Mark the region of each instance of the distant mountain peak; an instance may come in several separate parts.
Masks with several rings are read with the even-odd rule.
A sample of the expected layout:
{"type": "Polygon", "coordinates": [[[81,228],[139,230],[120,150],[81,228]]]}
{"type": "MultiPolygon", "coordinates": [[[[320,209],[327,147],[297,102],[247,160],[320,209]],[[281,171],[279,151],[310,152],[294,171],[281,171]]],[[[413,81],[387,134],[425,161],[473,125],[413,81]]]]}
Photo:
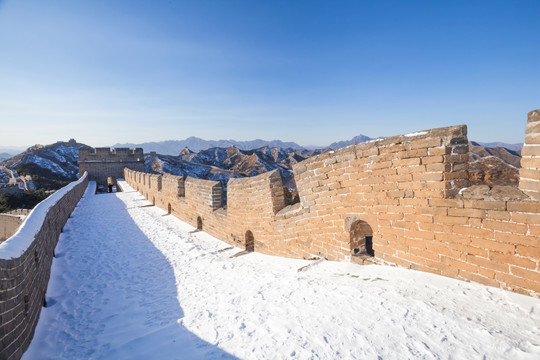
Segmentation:
{"type": "Polygon", "coordinates": [[[347,141],[343,141],[335,142],[329,145],[328,147],[334,150],[336,150],[347,146],[354,145],[371,140],[373,139],[369,137],[361,134],[360,134],[347,141]]]}
{"type": "Polygon", "coordinates": [[[521,150],[523,146],[523,143],[517,143],[513,144],[501,142],[491,142],[487,143],[481,142],[470,142],[478,146],[483,146],[491,148],[502,147],[510,150],[517,151],[521,150]]]}
{"type": "Polygon", "coordinates": [[[186,155],[194,154],[195,153],[186,146],[179,154],[179,156],[186,155]]]}
{"type": "Polygon", "coordinates": [[[42,185],[47,188],[62,186],[63,182],[72,181],[77,179],[78,171],[78,156],[80,148],[89,148],[89,146],[81,143],[77,143],[73,138],[69,141],[59,141],[55,143],[47,145],[36,144],[30,147],[25,151],[8,159],[3,160],[1,164],[21,174],[32,175],[37,175],[43,180],[42,185]]]}
{"type": "Polygon", "coordinates": [[[145,153],[155,152],[160,154],[169,155],[177,155],[187,147],[194,152],[199,152],[199,151],[217,147],[226,148],[233,146],[241,150],[247,150],[260,148],[264,146],[282,148],[303,149],[303,147],[293,142],[284,142],[280,140],[274,140],[268,141],[259,139],[248,141],[224,140],[206,140],[192,136],[182,140],[171,140],[156,142],[147,142],[138,144],[132,143],[116,144],[111,147],[124,147],[133,148],[140,147],[144,149],[145,153]]]}

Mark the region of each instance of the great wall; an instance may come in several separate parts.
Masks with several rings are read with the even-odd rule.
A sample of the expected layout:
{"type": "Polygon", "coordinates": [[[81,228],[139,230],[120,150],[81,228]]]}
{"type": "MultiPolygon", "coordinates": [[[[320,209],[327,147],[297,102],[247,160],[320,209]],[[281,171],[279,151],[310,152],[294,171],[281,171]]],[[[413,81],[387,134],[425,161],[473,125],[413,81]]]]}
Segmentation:
{"type": "Polygon", "coordinates": [[[234,178],[228,182],[227,207],[222,206],[222,189],[219,182],[174,176],[144,173],[143,149],[98,149],[80,152],[80,180],[59,191],[36,207],[15,234],[0,245],[0,359],[20,358],[30,342],[43,303],[56,242],[64,224],[83,194],[89,180],[104,185],[109,177],[122,177],[153,204],[217,238],[245,249],[278,256],[313,259],[323,257],[330,260],[390,264],[502,288],[539,298],[540,293],[540,109],[529,113],[518,188],[468,186],[468,142],[466,125],[424,131],[372,141],[315,156],[295,165],[293,170],[301,202],[286,207],[280,174],[276,171],[249,178],[234,178]]]}
{"type": "Polygon", "coordinates": [[[540,293],[540,191],[540,111],[534,111],[529,114],[522,164],[520,189],[499,187],[490,189],[480,186],[468,188],[468,142],[465,125],[430,130],[363,143],[310,158],[293,167],[300,203],[286,207],[279,172],[275,171],[250,178],[231,179],[228,184],[227,207],[222,207],[220,182],[166,175],[154,175],[125,169],[125,180],[155,205],[204,231],[231,244],[271,255],[300,258],[324,257],[330,260],[345,261],[355,260],[387,263],[502,288],[538,297],[540,293]]]}
{"type": "Polygon", "coordinates": [[[20,358],[30,343],[42,308],[49,279],[54,252],[59,236],[67,220],[82,196],[88,184],[87,176],[82,178],[58,191],[35,207],[18,230],[7,240],[0,245],[0,359],[16,359],[20,358]]]}

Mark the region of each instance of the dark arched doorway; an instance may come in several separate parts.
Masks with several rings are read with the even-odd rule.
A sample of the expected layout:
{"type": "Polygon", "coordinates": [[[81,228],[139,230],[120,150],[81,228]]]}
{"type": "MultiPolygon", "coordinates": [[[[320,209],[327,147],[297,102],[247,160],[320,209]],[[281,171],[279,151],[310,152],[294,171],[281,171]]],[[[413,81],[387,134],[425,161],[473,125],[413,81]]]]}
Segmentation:
{"type": "Polygon", "coordinates": [[[201,217],[199,215],[197,218],[197,230],[202,231],[203,229],[203,222],[201,217]]]}
{"type": "Polygon", "coordinates": [[[254,251],[254,238],[253,234],[249,229],[245,234],[245,250],[248,251],[254,251]]]}
{"type": "Polygon", "coordinates": [[[356,256],[363,255],[367,255],[374,256],[373,245],[373,232],[369,224],[362,220],[358,220],[351,224],[350,233],[350,243],[351,255],[356,256]]]}

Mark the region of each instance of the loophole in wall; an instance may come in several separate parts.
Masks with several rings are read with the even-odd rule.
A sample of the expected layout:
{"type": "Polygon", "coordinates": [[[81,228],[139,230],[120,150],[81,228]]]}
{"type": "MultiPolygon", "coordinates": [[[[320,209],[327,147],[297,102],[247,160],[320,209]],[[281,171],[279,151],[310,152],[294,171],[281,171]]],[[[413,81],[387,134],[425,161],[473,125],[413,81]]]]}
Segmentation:
{"type": "Polygon", "coordinates": [[[248,251],[254,251],[254,238],[253,234],[249,229],[245,234],[245,250],[248,251]]]}
{"type": "Polygon", "coordinates": [[[26,295],[24,297],[25,314],[26,315],[28,315],[29,309],[29,297],[30,296],[26,295]]]}
{"type": "Polygon", "coordinates": [[[203,230],[203,222],[201,217],[199,215],[197,218],[197,229],[201,231],[203,230]]]}

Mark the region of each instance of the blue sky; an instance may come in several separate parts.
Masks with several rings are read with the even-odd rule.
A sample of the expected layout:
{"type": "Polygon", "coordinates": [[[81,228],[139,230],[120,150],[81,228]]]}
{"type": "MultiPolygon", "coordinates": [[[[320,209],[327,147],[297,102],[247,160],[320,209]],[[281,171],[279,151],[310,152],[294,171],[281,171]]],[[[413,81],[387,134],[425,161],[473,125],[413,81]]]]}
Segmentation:
{"type": "Polygon", "coordinates": [[[306,145],[325,145],[363,133],[374,138],[463,123],[469,125],[469,140],[523,142],[527,112],[540,107],[540,1],[186,1],[57,1],[0,0],[0,146],[45,144],[73,137],[92,146],[105,146],[120,142],[158,141],[196,136],[208,139],[280,139],[306,145]]]}

